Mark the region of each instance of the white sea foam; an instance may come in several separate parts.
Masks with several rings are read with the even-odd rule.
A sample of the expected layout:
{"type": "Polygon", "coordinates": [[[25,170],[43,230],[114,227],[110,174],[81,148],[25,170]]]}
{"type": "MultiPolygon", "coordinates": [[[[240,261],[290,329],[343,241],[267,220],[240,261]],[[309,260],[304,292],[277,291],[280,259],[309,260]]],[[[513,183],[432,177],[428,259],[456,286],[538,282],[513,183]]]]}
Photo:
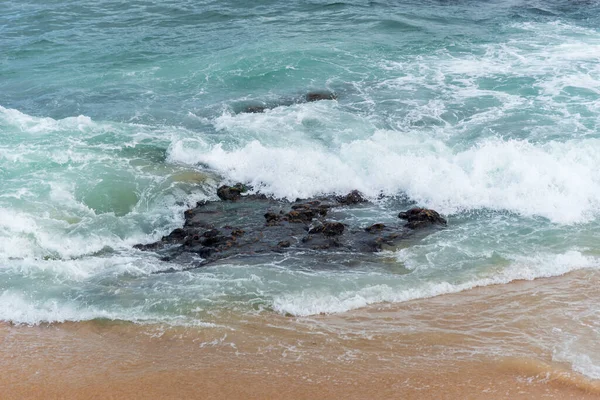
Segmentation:
{"type": "Polygon", "coordinates": [[[542,256],[531,258],[522,258],[515,260],[511,266],[495,274],[483,277],[475,277],[460,283],[451,283],[447,281],[433,281],[425,282],[409,287],[400,279],[390,283],[373,285],[350,291],[337,292],[333,289],[307,290],[274,296],[273,305],[274,310],[283,314],[287,313],[298,316],[306,316],[324,313],[337,313],[359,308],[372,304],[384,302],[398,303],[416,299],[433,297],[444,294],[455,293],[479,287],[492,285],[505,284],[518,280],[531,280],[539,278],[558,276],[574,270],[585,268],[596,268],[600,265],[597,259],[583,255],[579,252],[569,251],[570,252],[554,256],[542,256]]]}
{"type": "Polygon", "coordinates": [[[56,120],[49,117],[36,117],[26,114],[14,109],[10,109],[0,106],[0,122],[14,127],[18,127],[22,132],[33,134],[42,134],[52,132],[59,130],[70,129],[84,131],[91,127],[98,127],[99,125],[86,116],[82,115],[75,117],[70,117],[60,120],[56,120]]]}
{"type": "Polygon", "coordinates": [[[145,154],[132,151],[121,154],[121,150],[140,143],[156,145],[155,140],[168,141],[169,134],[178,135],[180,131],[167,132],[133,124],[96,122],[85,116],[57,119],[33,116],[0,106],[0,135],[6,138],[0,145],[0,172],[19,179],[6,179],[0,190],[0,260],[12,265],[11,259],[70,259],[88,255],[110,248],[119,251],[131,250],[132,245],[157,239],[182,222],[182,210],[205,196],[198,191],[181,190],[192,186],[176,179],[178,173],[186,172],[183,168],[166,166],[161,162],[141,159],[145,154]]]}
{"type": "Polygon", "coordinates": [[[405,193],[418,202],[446,213],[481,208],[513,211],[527,216],[540,215],[559,223],[573,223],[585,221],[600,211],[600,140],[592,139],[536,144],[523,140],[486,139],[464,150],[456,150],[440,141],[420,138],[415,135],[391,131],[376,131],[369,139],[351,141],[336,148],[277,147],[253,141],[238,149],[227,151],[219,143],[208,148],[180,142],[171,148],[170,159],[191,163],[204,163],[219,171],[230,180],[250,183],[262,191],[283,198],[308,197],[324,193],[342,193],[356,188],[372,198],[381,193],[392,195],[405,193]]]}
{"type": "Polygon", "coordinates": [[[600,379],[600,364],[594,362],[591,357],[587,354],[566,351],[562,353],[555,353],[553,359],[554,361],[565,362],[571,364],[571,368],[575,371],[593,379],[600,379]]]}
{"type": "Polygon", "coordinates": [[[600,68],[597,59],[600,37],[596,31],[561,23],[528,23],[515,24],[506,41],[474,45],[477,51],[458,56],[445,49],[413,59],[378,60],[376,67],[385,71],[386,78],[369,86],[357,84],[365,101],[370,102],[384,94],[411,107],[405,112],[386,117],[385,124],[376,116],[349,111],[336,102],[322,102],[276,108],[260,114],[224,114],[214,119],[214,127],[220,133],[218,143],[211,138],[176,140],[169,150],[169,161],[191,164],[202,163],[216,170],[231,182],[241,181],[253,184],[257,189],[278,197],[291,199],[358,189],[373,198],[382,193],[390,195],[405,193],[418,202],[446,213],[477,209],[509,210],[527,216],[543,216],[554,222],[568,224],[586,222],[600,213],[600,142],[595,129],[600,102],[592,96],[600,91],[600,68]],[[431,93],[434,98],[426,101],[412,93],[420,91],[431,93]],[[540,125],[523,120],[523,110],[535,120],[540,119],[540,125]],[[576,93],[565,97],[566,90],[576,93]]]}
{"type": "Polygon", "coordinates": [[[86,306],[72,302],[57,299],[37,300],[33,299],[11,290],[6,290],[0,294],[0,320],[9,321],[16,324],[33,325],[44,323],[54,323],[86,321],[97,319],[120,320],[146,324],[167,324],[177,326],[189,326],[216,327],[217,325],[192,318],[177,316],[158,315],[148,311],[141,307],[108,309],[91,306],[86,306]]]}
{"type": "MultiPolygon", "coordinates": [[[[563,334],[563,338],[554,349],[552,356],[553,361],[566,363],[570,364],[573,370],[593,379],[600,379],[600,360],[597,353],[589,350],[595,348],[598,334],[597,325],[596,330],[589,333],[588,340],[586,344],[581,336],[570,334],[566,334],[559,330],[563,334]]],[[[591,324],[587,323],[583,325],[589,329],[591,324]]]]}

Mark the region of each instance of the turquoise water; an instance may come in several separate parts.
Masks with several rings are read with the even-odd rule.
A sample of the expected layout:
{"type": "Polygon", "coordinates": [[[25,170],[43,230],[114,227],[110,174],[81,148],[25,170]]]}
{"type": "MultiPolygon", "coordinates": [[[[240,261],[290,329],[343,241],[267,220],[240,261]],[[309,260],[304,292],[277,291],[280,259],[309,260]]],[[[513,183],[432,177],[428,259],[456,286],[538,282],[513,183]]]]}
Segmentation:
{"type": "MultiPolygon", "coordinates": [[[[397,302],[521,279],[532,279],[600,266],[600,4],[589,1],[474,1],[286,2],[278,1],[150,2],[90,1],[0,2],[0,319],[20,324],[101,318],[199,325],[219,322],[219,312],[259,313],[273,311],[301,316],[340,312],[378,302],[397,302]],[[155,254],[132,250],[132,244],[154,241],[183,223],[183,211],[200,199],[215,199],[215,188],[222,183],[245,182],[274,197],[291,199],[358,189],[375,200],[382,194],[436,209],[448,217],[449,227],[417,243],[347,268],[328,265],[327,259],[276,259],[216,266],[186,273],[151,275],[164,267],[155,254]],[[312,89],[335,91],[338,100],[299,104],[296,100],[312,89]],[[257,115],[238,112],[248,105],[266,105],[271,109],[257,115]]],[[[384,200],[357,220],[365,225],[394,218],[397,202],[384,200]]]]}

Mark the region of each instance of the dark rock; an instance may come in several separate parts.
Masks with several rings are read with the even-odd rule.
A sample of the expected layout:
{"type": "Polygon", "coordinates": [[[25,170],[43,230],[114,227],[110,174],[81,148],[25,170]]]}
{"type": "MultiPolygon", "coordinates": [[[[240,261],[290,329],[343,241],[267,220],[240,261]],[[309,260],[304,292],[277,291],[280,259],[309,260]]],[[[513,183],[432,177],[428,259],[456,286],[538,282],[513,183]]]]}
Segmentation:
{"type": "Polygon", "coordinates": [[[285,216],[290,223],[303,223],[310,222],[315,216],[315,212],[311,209],[296,209],[298,210],[293,210],[286,214],[285,216]]]}
{"type": "Polygon", "coordinates": [[[313,222],[311,225],[307,226],[307,230],[309,235],[311,234],[322,233],[324,228],[324,224],[320,221],[316,220],[318,221],[313,222]]]}
{"type": "Polygon", "coordinates": [[[402,212],[397,216],[401,219],[407,220],[406,227],[412,229],[422,228],[427,226],[436,225],[446,225],[447,222],[440,214],[433,210],[422,208],[413,208],[405,212],[402,212]]]}
{"type": "Polygon", "coordinates": [[[266,212],[268,213],[264,214],[264,218],[266,219],[266,224],[269,226],[277,225],[283,218],[282,214],[278,214],[271,212],[266,212]]]}
{"type": "Polygon", "coordinates": [[[206,238],[212,238],[218,236],[220,232],[218,229],[211,229],[211,230],[204,232],[202,236],[206,238]]]}
{"type": "Polygon", "coordinates": [[[319,222],[315,224],[309,229],[308,234],[316,234],[321,233],[327,236],[334,236],[341,235],[344,231],[345,228],[343,224],[338,222],[332,221],[328,221],[323,223],[319,222]]]}
{"type": "Polygon", "coordinates": [[[368,232],[371,233],[373,233],[378,232],[384,229],[385,229],[386,226],[385,225],[381,223],[376,223],[378,224],[374,224],[364,229],[368,232]]]}
{"type": "Polygon", "coordinates": [[[359,191],[355,190],[353,190],[348,194],[344,196],[340,196],[336,197],[337,202],[344,205],[350,205],[369,202],[368,201],[359,191]]]}
{"type": "Polygon", "coordinates": [[[345,228],[343,224],[339,222],[331,221],[329,222],[325,222],[323,225],[323,234],[327,236],[334,236],[341,235],[344,231],[345,228]]]}
{"type": "Polygon", "coordinates": [[[317,214],[320,216],[326,216],[327,212],[332,206],[328,204],[323,204],[319,201],[312,201],[305,203],[292,205],[292,209],[296,211],[303,212],[308,211],[312,212],[314,218],[317,214]]]}
{"type": "Polygon", "coordinates": [[[144,251],[152,251],[161,249],[164,245],[163,243],[159,242],[154,242],[156,243],[142,244],[137,244],[133,246],[133,248],[144,251]]]}
{"type": "Polygon", "coordinates": [[[245,234],[245,231],[241,229],[232,229],[231,234],[233,237],[237,237],[241,236],[245,234]]]}
{"type": "Polygon", "coordinates": [[[337,96],[333,93],[328,91],[320,91],[318,92],[310,92],[305,96],[305,100],[308,102],[313,102],[323,100],[336,100],[337,96]]]}
{"type": "Polygon", "coordinates": [[[307,250],[334,254],[375,252],[393,248],[408,237],[428,234],[429,230],[414,230],[427,225],[445,225],[446,221],[433,210],[414,209],[401,213],[400,217],[408,221],[406,225],[375,224],[367,228],[352,227],[331,219],[325,220],[331,209],[345,205],[334,214],[342,215],[356,205],[366,201],[359,192],[355,191],[343,197],[330,197],[289,203],[272,199],[259,195],[241,195],[247,188],[241,185],[219,187],[219,197],[225,201],[204,202],[184,213],[185,221],[184,227],[176,229],[156,243],[134,245],[139,250],[155,251],[165,262],[178,263],[183,267],[172,269],[178,271],[195,268],[224,259],[232,260],[238,257],[259,256],[264,257],[270,254],[293,253],[301,256],[307,250]]]}
{"type": "Polygon", "coordinates": [[[240,183],[235,184],[237,185],[231,186],[223,185],[217,189],[217,195],[221,200],[230,201],[235,201],[241,199],[241,194],[247,192],[248,188],[244,185],[240,183]]]}

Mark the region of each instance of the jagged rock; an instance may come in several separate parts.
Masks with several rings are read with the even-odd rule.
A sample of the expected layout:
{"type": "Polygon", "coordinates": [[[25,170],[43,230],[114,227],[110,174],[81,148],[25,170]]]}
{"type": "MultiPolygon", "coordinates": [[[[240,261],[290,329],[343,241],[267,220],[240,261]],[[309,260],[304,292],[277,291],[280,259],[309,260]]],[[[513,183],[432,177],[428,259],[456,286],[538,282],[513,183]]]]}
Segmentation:
{"type": "Polygon", "coordinates": [[[340,196],[336,197],[337,202],[344,205],[350,205],[369,202],[368,201],[359,191],[355,190],[353,190],[348,194],[344,196],[340,196]]]}
{"type": "Polygon", "coordinates": [[[283,215],[274,213],[272,212],[267,212],[264,216],[266,220],[266,224],[269,226],[273,225],[277,225],[283,219],[283,215]]]}
{"type": "Polygon", "coordinates": [[[338,222],[332,221],[326,221],[328,222],[320,223],[310,228],[308,233],[311,234],[321,233],[327,236],[334,236],[341,235],[344,231],[345,228],[343,224],[338,222]]]}
{"type": "Polygon", "coordinates": [[[285,216],[288,222],[295,223],[304,223],[312,221],[315,216],[314,210],[307,208],[309,209],[298,209],[290,211],[285,216]]]}
{"type": "Polygon", "coordinates": [[[231,186],[223,185],[217,189],[217,195],[221,200],[230,201],[235,201],[241,198],[241,194],[247,192],[249,188],[240,183],[235,184],[237,185],[231,186]]]}
{"type": "Polygon", "coordinates": [[[413,208],[405,212],[402,212],[397,216],[401,219],[407,220],[406,227],[411,229],[415,229],[433,225],[435,224],[442,225],[446,225],[447,222],[440,214],[433,210],[422,208],[413,208]]]}
{"type": "MultiPolygon", "coordinates": [[[[403,240],[414,234],[416,228],[428,225],[445,225],[446,221],[436,211],[423,209],[411,209],[399,215],[407,221],[406,225],[398,224],[375,224],[365,228],[352,227],[335,220],[330,215],[339,216],[366,201],[356,190],[343,197],[332,197],[288,203],[267,198],[261,195],[241,195],[247,188],[240,184],[232,186],[221,186],[218,190],[220,198],[227,201],[200,202],[196,207],[184,213],[185,220],[184,227],[176,229],[156,243],[135,245],[136,249],[157,252],[164,262],[184,264],[183,270],[194,268],[226,258],[295,252],[301,254],[307,250],[323,252],[331,252],[335,254],[375,252],[395,247],[403,240]],[[329,214],[333,208],[345,206],[329,214]]],[[[164,268],[169,272],[182,269],[164,268]]]]}

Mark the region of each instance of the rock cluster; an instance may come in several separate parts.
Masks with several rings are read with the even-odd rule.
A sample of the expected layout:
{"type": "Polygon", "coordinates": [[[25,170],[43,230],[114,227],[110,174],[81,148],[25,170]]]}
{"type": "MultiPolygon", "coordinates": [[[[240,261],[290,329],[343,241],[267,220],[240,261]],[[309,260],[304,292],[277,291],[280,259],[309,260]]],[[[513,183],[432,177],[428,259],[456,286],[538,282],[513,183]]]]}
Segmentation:
{"type": "Polygon", "coordinates": [[[433,210],[414,208],[399,214],[399,218],[406,220],[405,224],[388,225],[379,223],[366,227],[349,226],[329,216],[334,209],[337,215],[344,215],[342,211],[365,206],[368,201],[359,191],[353,191],[344,196],[322,198],[288,203],[268,198],[262,195],[248,195],[249,188],[241,184],[232,185],[218,187],[217,194],[222,201],[203,202],[185,212],[185,226],[174,230],[156,243],[135,245],[136,249],[159,252],[163,260],[183,264],[185,269],[194,268],[226,258],[297,251],[374,252],[395,246],[418,230],[425,232],[424,228],[446,225],[446,220],[433,210]]]}

